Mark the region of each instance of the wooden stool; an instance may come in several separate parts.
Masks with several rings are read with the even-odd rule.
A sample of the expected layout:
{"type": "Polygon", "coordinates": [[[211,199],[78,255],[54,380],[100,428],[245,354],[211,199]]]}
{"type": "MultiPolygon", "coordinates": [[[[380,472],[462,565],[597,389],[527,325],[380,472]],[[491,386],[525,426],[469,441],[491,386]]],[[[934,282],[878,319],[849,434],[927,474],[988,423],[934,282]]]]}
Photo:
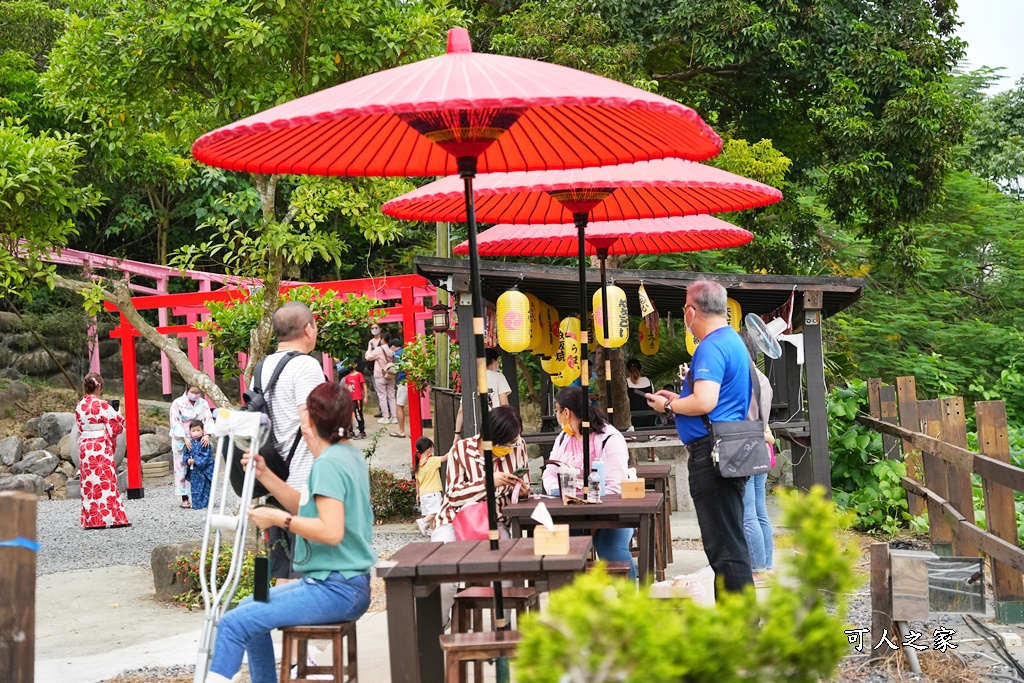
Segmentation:
{"type": "Polygon", "coordinates": [[[358,677],[356,635],[356,621],[306,626],[291,626],[282,628],[281,683],[314,683],[307,676],[319,674],[331,674],[335,683],[355,683],[358,677]],[[309,640],[332,640],[333,659],[331,666],[308,666],[308,644],[309,640]],[[291,677],[291,664],[293,651],[297,656],[297,664],[296,677],[291,677]]]}
{"type": "MultiPolygon", "coordinates": [[[[609,576],[619,576],[627,579],[633,565],[627,561],[604,561],[605,571],[609,576]]],[[[586,568],[587,573],[593,571],[598,563],[593,561],[588,561],[586,568]]]]}
{"type": "MultiPolygon", "coordinates": [[[[494,593],[491,586],[477,586],[463,589],[456,594],[452,616],[451,634],[474,632],[484,632],[483,610],[493,610],[494,593]]],[[[535,588],[523,587],[502,587],[503,603],[506,609],[515,610],[517,621],[519,612],[539,610],[539,596],[535,588]]],[[[475,662],[474,667],[474,681],[481,683],[483,674],[482,662],[475,662]]],[[[465,668],[465,661],[458,664],[461,670],[465,668]]]]}
{"type": "MultiPolygon", "coordinates": [[[[483,661],[499,658],[508,658],[514,656],[522,634],[514,630],[507,631],[488,631],[469,633],[458,633],[440,636],[440,644],[445,653],[446,667],[446,683],[466,683],[463,667],[463,663],[471,661],[479,663],[481,669],[483,661]]],[[[476,683],[481,683],[481,679],[477,673],[476,683]]]]}

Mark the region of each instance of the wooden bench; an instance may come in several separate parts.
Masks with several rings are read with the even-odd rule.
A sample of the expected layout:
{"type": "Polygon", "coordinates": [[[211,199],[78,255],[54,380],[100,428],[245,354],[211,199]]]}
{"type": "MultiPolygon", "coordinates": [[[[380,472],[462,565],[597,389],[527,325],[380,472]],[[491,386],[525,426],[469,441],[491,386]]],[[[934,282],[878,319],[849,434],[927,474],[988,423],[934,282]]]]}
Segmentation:
{"type": "MultiPolygon", "coordinates": [[[[513,657],[521,640],[521,632],[513,630],[491,631],[445,635],[440,636],[441,647],[445,654],[445,683],[466,683],[463,662],[481,662],[493,659],[513,657]]],[[[482,683],[482,679],[477,675],[474,683],[482,683]]]]}
{"type": "MultiPolygon", "coordinates": [[[[485,628],[483,611],[488,610],[494,611],[494,595],[493,588],[488,586],[475,586],[463,589],[456,594],[453,609],[451,633],[483,632],[485,628]]],[[[533,587],[502,587],[503,606],[507,610],[515,610],[517,625],[520,613],[539,610],[539,595],[533,587]]],[[[474,667],[474,681],[482,681],[482,662],[475,662],[474,667]]],[[[468,663],[462,662],[459,666],[464,668],[468,663]]]]}
{"type": "Polygon", "coordinates": [[[358,675],[356,631],[356,622],[342,622],[319,625],[301,626],[291,626],[282,628],[282,646],[280,683],[314,683],[308,676],[330,674],[334,683],[356,683],[358,675]],[[331,665],[308,666],[308,642],[312,640],[332,640],[333,659],[331,665]],[[291,676],[293,654],[296,654],[296,677],[291,676]]]}
{"type": "MultiPolygon", "coordinates": [[[[611,576],[616,576],[624,578],[628,578],[629,574],[632,569],[632,563],[627,561],[605,561],[603,564],[606,573],[611,576]]],[[[589,573],[595,569],[599,562],[587,561],[586,571],[589,573]]]]}

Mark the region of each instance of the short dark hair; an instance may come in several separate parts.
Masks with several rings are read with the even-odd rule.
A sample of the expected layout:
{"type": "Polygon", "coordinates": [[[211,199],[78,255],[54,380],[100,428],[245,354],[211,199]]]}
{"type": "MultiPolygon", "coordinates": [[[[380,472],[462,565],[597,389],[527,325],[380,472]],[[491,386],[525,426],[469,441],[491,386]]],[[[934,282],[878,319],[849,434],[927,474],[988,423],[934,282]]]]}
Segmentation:
{"type": "Polygon", "coordinates": [[[493,409],[489,412],[491,431],[491,440],[493,444],[500,445],[512,443],[522,432],[522,421],[512,406],[503,405],[493,409]]]}
{"type": "Polygon", "coordinates": [[[421,454],[425,452],[434,446],[432,440],[426,437],[420,437],[415,444],[416,453],[421,454]]]}
{"type": "Polygon", "coordinates": [[[627,371],[631,371],[634,367],[638,373],[642,373],[642,368],[641,364],[639,360],[635,358],[628,360],[625,366],[627,371]]]}
{"type": "Polygon", "coordinates": [[[189,428],[190,430],[196,427],[204,428],[204,422],[198,419],[192,419],[189,424],[189,428]]]}
{"type": "Polygon", "coordinates": [[[336,443],[347,437],[350,431],[353,415],[353,402],[350,391],[342,384],[330,382],[323,382],[313,389],[307,397],[306,406],[312,425],[320,437],[330,443],[336,443]]]}
{"type": "Polygon", "coordinates": [[[486,365],[490,365],[496,361],[500,359],[500,354],[498,350],[494,348],[486,348],[485,351],[486,365]]]}
{"type": "Polygon", "coordinates": [[[299,338],[307,324],[315,323],[315,319],[309,307],[304,303],[296,301],[290,301],[278,308],[273,317],[273,327],[278,342],[287,342],[299,338]]]}

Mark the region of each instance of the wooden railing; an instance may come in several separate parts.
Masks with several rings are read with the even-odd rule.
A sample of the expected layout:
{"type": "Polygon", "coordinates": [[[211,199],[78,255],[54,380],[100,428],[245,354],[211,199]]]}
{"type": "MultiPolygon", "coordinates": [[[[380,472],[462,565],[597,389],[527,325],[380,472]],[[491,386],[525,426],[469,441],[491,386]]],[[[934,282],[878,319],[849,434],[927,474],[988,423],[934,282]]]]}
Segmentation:
{"type": "Polygon", "coordinates": [[[858,422],[883,435],[883,448],[888,459],[903,459],[909,474],[900,482],[907,491],[910,514],[918,515],[927,510],[932,548],[939,555],[976,556],[981,552],[990,558],[997,620],[1018,623],[1024,620],[1024,552],[1019,545],[1014,493],[1024,490],[1024,469],[1011,464],[1007,421],[1005,407],[1002,401],[975,402],[975,415],[979,453],[967,449],[965,402],[962,397],[948,397],[935,400],[917,400],[915,377],[899,377],[895,388],[875,379],[868,382],[870,416],[859,416],[858,422]],[[984,494],[984,513],[987,530],[976,525],[971,474],[980,475],[984,494]]]}

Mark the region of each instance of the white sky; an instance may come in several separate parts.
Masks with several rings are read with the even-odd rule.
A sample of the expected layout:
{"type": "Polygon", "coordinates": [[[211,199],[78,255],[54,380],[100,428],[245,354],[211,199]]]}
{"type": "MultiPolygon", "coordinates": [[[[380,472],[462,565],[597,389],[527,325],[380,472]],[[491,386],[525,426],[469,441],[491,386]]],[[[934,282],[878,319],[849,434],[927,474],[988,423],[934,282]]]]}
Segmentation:
{"type": "Polygon", "coordinates": [[[984,66],[1005,68],[1001,73],[1004,77],[992,90],[997,92],[1009,89],[1024,75],[1024,46],[1021,33],[1024,28],[1024,0],[959,0],[958,16],[963,24],[957,34],[968,43],[965,60],[960,65],[968,70],[984,66]]]}

